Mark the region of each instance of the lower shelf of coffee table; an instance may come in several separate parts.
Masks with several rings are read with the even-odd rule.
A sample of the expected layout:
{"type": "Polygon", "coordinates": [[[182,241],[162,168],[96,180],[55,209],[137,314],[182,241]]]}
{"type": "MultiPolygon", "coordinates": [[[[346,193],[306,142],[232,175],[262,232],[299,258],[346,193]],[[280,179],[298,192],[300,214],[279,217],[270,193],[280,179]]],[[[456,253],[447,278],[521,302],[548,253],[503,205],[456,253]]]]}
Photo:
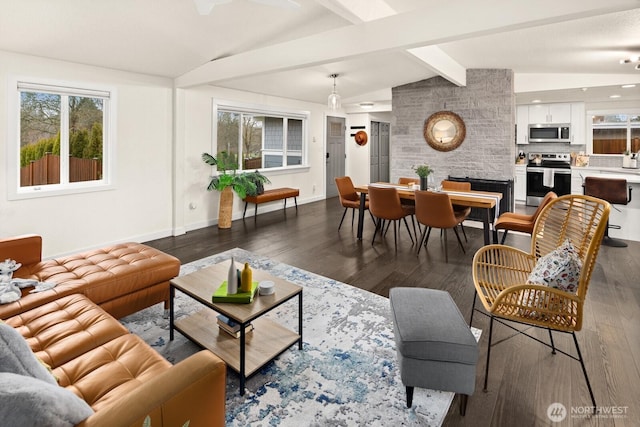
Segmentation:
{"type": "MultiPolygon", "coordinates": [[[[208,309],[203,309],[189,316],[174,321],[174,328],[196,343],[209,350],[225,361],[228,367],[240,373],[240,339],[233,337],[220,329],[217,324],[217,313],[208,309]]],[[[245,345],[245,377],[250,376],[263,366],[299,340],[299,334],[275,322],[265,318],[258,318],[253,321],[254,330],[246,334],[245,345]]]]}

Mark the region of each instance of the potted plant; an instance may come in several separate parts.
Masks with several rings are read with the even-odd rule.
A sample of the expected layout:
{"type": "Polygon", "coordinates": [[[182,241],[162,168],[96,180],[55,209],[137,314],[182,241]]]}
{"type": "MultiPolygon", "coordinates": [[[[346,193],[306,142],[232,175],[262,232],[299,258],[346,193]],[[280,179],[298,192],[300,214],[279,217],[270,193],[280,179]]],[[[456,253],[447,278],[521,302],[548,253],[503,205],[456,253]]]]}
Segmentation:
{"type": "Polygon", "coordinates": [[[429,177],[434,171],[430,166],[426,164],[425,164],[415,166],[414,164],[413,169],[420,178],[420,190],[427,190],[428,186],[429,177]]]}
{"type": "Polygon", "coordinates": [[[232,215],[233,201],[233,191],[235,191],[242,200],[248,195],[255,195],[259,193],[265,183],[270,183],[269,179],[258,171],[237,173],[238,165],[236,156],[225,151],[222,151],[217,159],[210,154],[206,153],[202,153],[202,160],[209,165],[213,166],[217,166],[218,174],[212,177],[207,188],[208,191],[216,190],[220,191],[220,196],[218,222],[218,228],[230,228],[232,215]]]}

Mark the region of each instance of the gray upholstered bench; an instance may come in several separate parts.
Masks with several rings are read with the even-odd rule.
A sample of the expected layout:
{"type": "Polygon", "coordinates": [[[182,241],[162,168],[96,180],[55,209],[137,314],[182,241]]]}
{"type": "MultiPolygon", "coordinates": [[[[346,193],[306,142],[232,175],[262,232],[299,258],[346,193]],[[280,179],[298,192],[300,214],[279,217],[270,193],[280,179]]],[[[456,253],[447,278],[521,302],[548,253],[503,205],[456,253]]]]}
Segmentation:
{"type": "Polygon", "coordinates": [[[475,391],[476,367],[478,356],[478,345],[465,320],[448,292],[438,290],[419,288],[392,288],[390,292],[390,301],[398,359],[402,382],[406,386],[407,400],[407,407],[411,407],[414,387],[454,392],[460,394],[460,414],[465,415],[467,399],[475,391]]]}

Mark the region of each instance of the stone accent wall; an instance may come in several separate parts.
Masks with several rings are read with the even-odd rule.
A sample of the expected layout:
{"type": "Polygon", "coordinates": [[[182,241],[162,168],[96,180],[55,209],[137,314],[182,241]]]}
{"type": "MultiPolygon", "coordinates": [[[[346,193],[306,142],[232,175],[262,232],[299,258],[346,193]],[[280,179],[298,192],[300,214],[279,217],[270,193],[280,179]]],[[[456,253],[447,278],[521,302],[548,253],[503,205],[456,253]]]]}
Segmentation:
{"type": "Polygon", "coordinates": [[[504,69],[467,69],[467,87],[458,87],[440,76],[392,88],[392,113],[390,155],[391,180],[395,183],[400,176],[416,176],[411,166],[426,162],[435,169],[434,177],[436,183],[450,175],[456,176],[487,179],[513,179],[516,152],[515,135],[515,96],[513,88],[513,71],[504,69]],[[441,152],[429,147],[423,136],[423,125],[430,115],[442,110],[453,111],[463,119],[466,127],[466,138],[458,148],[449,152],[441,152]]]}

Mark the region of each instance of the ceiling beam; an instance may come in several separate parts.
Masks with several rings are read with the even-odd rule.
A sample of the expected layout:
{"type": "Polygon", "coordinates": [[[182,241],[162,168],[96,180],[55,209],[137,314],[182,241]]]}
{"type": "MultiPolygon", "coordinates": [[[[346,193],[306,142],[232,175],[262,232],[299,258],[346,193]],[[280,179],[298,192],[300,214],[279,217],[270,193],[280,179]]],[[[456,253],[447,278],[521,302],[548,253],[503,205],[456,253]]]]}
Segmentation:
{"type": "Polygon", "coordinates": [[[466,68],[461,65],[439,48],[438,46],[433,45],[431,46],[423,46],[418,48],[408,49],[407,52],[415,57],[429,69],[458,86],[466,86],[466,68]]]}
{"type": "MultiPolygon", "coordinates": [[[[397,14],[397,12],[388,5],[385,0],[315,0],[328,9],[355,24],[376,20],[397,14]]],[[[417,62],[429,70],[439,75],[453,83],[459,86],[466,86],[466,68],[463,67],[435,45],[432,46],[425,46],[407,50],[417,62]]]]}
{"type": "Polygon", "coordinates": [[[364,55],[398,49],[408,49],[432,45],[516,29],[564,21],[637,8],[638,0],[609,0],[604,7],[602,0],[539,0],[535,2],[514,2],[510,0],[500,0],[500,13],[486,14],[486,3],[475,0],[466,0],[456,2],[440,3],[437,8],[430,6],[372,21],[344,27],[211,61],[175,79],[175,86],[184,88],[205,84],[214,84],[225,80],[330,63],[364,55]]]}
{"type": "Polygon", "coordinates": [[[371,21],[396,14],[396,11],[389,6],[385,0],[316,0],[316,2],[337,15],[355,24],[363,22],[371,21]]]}

